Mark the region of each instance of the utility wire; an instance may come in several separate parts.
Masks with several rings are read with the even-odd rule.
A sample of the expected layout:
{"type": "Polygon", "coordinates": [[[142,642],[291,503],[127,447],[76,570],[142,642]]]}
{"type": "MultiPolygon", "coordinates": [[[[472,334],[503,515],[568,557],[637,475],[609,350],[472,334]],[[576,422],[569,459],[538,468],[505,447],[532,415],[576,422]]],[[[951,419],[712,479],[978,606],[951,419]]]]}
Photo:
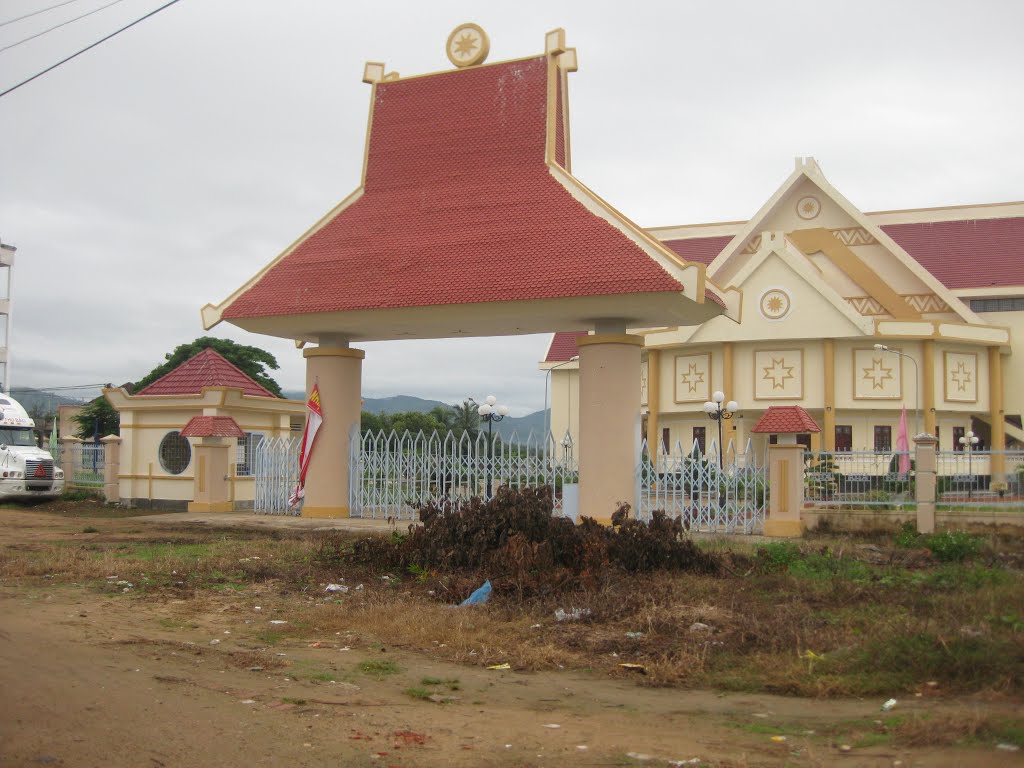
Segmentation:
{"type": "Polygon", "coordinates": [[[50,7],[31,13],[0,23],[0,27],[6,26],[15,22],[35,16],[78,1],[79,0],[66,0],[66,1],[50,7]]]}
{"type": "Polygon", "coordinates": [[[99,383],[101,384],[81,385],[54,387],[16,387],[9,390],[10,393],[17,392],[33,392],[48,393],[58,391],[79,390],[103,388],[109,385],[105,383],[99,383]]]}
{"type": "Polygon", "coordinates": [[[95,42],[83,49],[60,61],[12,87],[0,93],[1,98],[47,73],[53,70],[82,54],[134,26],[148,18],[177,3],[180,0],[170,0],[170,1],[151,12],[95,42]]]}
{"type": "Polygon", "coordinates": [[[122,0],[114,0],[109,3],[79,16],[63,22],[47,29],[30,36],[4,47],[0,48],[0,53],[42,36],[48,33],[79,20],[83,19],[105,9],[124,1],[122,0]]]}

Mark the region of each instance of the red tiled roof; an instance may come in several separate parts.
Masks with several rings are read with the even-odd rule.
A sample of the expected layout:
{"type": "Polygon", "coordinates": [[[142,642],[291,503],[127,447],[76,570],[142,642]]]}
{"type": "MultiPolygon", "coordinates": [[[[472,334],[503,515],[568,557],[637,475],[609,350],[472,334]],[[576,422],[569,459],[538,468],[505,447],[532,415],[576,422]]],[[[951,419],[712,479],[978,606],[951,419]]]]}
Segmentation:
{"type": "Polygon", "coordinates": [[[232,417],[224,416],[196,416],[191,419],[181,431],[181,435],[185,437],[227,437],[244,438],[244,433],[237,423],[232,417]]]}
{"type": "Polygon", "coordinates": [[[708,265],[712,262],[732,239],[732,236],[715,236],[713,237],[694,238],[675,240],[667,240],[662,243],[687,261],[693,261],[708,265]]]}
{"type": "Polygon", "coordinates": [[[821,431],[817,424],[801,406],[770,406],[762,416],[751,431],[755,433],[790,434],[817,433],[821,431]]]}
{"type": "Polygon", "coordinates": [[[656,292],[681,292],[682,286],[641,248],[578,201],[552,176],[545,160],[548,62],[542,57],[376,84],[363,195],[298,245],[223,310],[224,320],[324,312],[656,292]]]}
{"type": "Polygon", "coordinates": [[[572,332],[556,332],[553,336],[548,349],[544,362],[562,362],[567,361],[578,354],[577,337],[589,335],[585,332],[570,331],[572,332]]]}
{"type": "Polygon", "coordinates": [[[200,394],[203,387],[213,387],[218,386],[240,388],[246,395],[264,397],[276,397],[274,395],[240,370],[212,348],[206,348],[165,375],[134,395],[169,395],[200,394]]]}
{"type": "Polygon", "coordinates": [[[881,228],[938,280],[951,289],[1016,285],[1024,285],[1024,217],[1011,218],[986,219],[886,225],[881,228]]]}

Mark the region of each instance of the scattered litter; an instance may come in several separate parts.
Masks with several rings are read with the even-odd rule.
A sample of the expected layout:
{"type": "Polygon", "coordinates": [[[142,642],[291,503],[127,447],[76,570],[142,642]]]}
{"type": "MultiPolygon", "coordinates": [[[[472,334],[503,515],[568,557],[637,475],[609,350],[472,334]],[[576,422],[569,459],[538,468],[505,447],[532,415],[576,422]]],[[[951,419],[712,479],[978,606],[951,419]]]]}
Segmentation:
{"type": "Polygon", "coordinates": [[[1020,746],[1010,743],[1000,743],[996,745],[996,749],[1003,751],[1016,752],[1020,750],[1020,746]]]}
{"type": "Polygon", "coordinates": [[[538,623],[538,624],[531,625],[531,627],[529,628],[533,629],[542,628],[542,625],[538,623]]]}
{"type": "Polygon", "coordinates": [[[550,723],[546,724],[544,724],[543,727],[549,729],[557,729],[561,728],[560,724],[550,723]]]}
{"type": "Polygon", "coordinates": [[[283,657],[287,655],[288,654],[281,652],[277,652],[279,653],[275,653],[276,656],[283,657]]]}
{"type": "Polygon", "coordinates": [[[775,735],[770,737],[770,741],[777,743],[783,743],[787,741],[787,736],[775,735]]]}
{"type": "Polygon", "coordinates": [[[492,588],[490,581],[486,580],[483,585],[473,592],[470,596],[460,603],[460,607],[472,605],[479,605],[487,602],[491,594],[492,588]]]}
{"type": "Polygon", "coordinates": [[[504,745],[506,749],[511,749],[512,745],[513,744],[506,744],[504,745]]]}
{"type": "Polygon", "coordinates": [[[288,622],[284,620],[270,620],[270,624],[276,625],[280,625],[287,624],[288,622]]]}
{"type": "Polygon", "coordinates": [[[428,700],[432,701],[432,702],[444,704],[445,703],[450,703],[458,700],[457,696],[439,694],[435,693],[428,696],[428,700]]]}
{"type": "Polygon", "coordinates": [[[882,704],[881,711],[889,711],[893,709],[897,703],[897,699],[891,698],[882,704]]]}
{"type": "Polygon", "coordinates": [[[576,748],[577,750],[584,751],[588,749],[588,745],[577,745],[576,748]]]}
{"type": "Polygon", "coordinates": [[[263,607],[259,606],[254,606],[254,611],[261,611],[263,607]]]}
{"type": "Polygon", "coordinates": [[[316,642],[311,643],[306,647],[314,648],[318,648],[322,647],[322,643],[318,641],[316,642]]]}
{"type": "Polygon", "coordinates": [[[248,705],[254,704],[258,703],[253,699],[244,699],[246,700],[241,700],[240,703],[248,705]]]}
{"type": "Polygon", "coordinates": [[[231,632],[230,630],[226,630],[222,633],[227,635],[231,634],[231,632]]]}
{"type": "Polygon", "coordinates": [[[486,667],[486,669],[491,670],[507,670],[511,669],[511,665],[508,663],[499,664],[486,667]]]}
{"type": "Polygon", "coordinates": [[[699,765],[703,763],[703,760],[700,758],[692,758],[688,760],[672,761],[668,761],[669,765],[677,768],[681,766],[690,765],[699,765]]]}
{"type": "Polygon", "coordinates": [[[847,753],[851,752],[852,750],[852,746],[847,744],[844,744],[839,747],[840,752],[847,753]]]}
{"type": "Polygon", "coordinates": [[[762,718],[767,718],[770,716],[766,713],[755,713],[754,712],[753,717],[762,718]]]}
{"type": "Polygon", "coordinates": [[[364,587],[363,584],[359,584],[355,588],[354,587],[355,591],[359,591],[363,590],[364,587]]]}
{"type": "Polygon", "coordinates": [[[342,652],[350,651],[351,649],[350,647],[347,646],[337,649],[342,652]]]}
{"type": "Polygon", "coordinates": [[[125,586],[130,587],[134,586],[132,583],[126,580],[119,580],[115,583],[119,586],[125,586]]]}
{"type": "Polygon", "coordinates": [[[711,626],[701,622],[695,622],[690,625],[689,630],[691,632],[709,632],[713,630],[711,626]]]}
{"type": "Polygon", "coordinates": [[[625,635],[628,638],[636,639],[644,637],[644,632],[633,632],[626,632],[625,635]]]}
{"type": "Polygon", "coordinates": [[[646,761],[653,759],[652,756],[647,754],[634,752],[627,753],[627,757],[641,762],[646,761]]]}
{"type": "Polygon", "coordinates": [[[131,589],[131,587],[124,587],[122,590],[123,593],[126,593],[130,591],[131,589]]]}
{"type": "Polygon", "coordinates": [[[326,586],[325,591],[331,593],[346,593],[349,591],[349,587],[345,585],[335,583],[331,583],[326,586]]]}
{"type": "Polygon", "coordinates": [[[647,671],[645,666],[640,664],[630,663],[621,663],[617,665],[629,671],[639,672],[641,674],[646,674],[647,671]]]}
{"type": "Polygon", "coordinates": [[[554,615],[557,621],[577,621],[591,615],[591,610],[587,608],[571,608],[568,612],[561,608],[555,610],[554,615]]]}
{"type": "Polygon", "coordinates": [[[265,670],[262,666],[254,666],[249,668],[249,671],[254,672],[260,672],[265,670]]]}
{"type": "Polygon", "coordinates": [[[212,639],[209,644],[211,645],[215,645],[220,643],[221,642],[220,639],[212,639]]]}

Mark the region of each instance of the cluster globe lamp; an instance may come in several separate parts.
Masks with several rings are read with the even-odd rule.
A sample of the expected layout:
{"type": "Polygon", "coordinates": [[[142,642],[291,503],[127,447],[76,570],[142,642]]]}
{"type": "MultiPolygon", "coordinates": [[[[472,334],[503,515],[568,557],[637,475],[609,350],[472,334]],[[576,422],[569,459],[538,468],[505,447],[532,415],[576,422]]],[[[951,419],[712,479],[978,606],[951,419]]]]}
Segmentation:
{"type": "Polygon", "coordinates": [[[739,409],[739,405],[735,400],[725,401],[725,394],[721,391],[715,391],[712,395],[712,400],[705,402],[703,408],[707,416],[718,423],[718,454],[720,469],[724,469],[723,421],[732,418],[739,409]]]}
{"type": "Polygon", "coordinates": [[[973,453],[980,441],[973,431],[969,430],[957,440],[964,451],[967,455],[968,459],[968,475],[970,478],[970,484],[968,488],[968,497],[971,498],[975,481],[973,473],[972,458],[973,453]]]}
{"type": "Polygon", "coordinates": [[[500,421],[507,416],[510,410],[508,406],[497,404],[497,398],[489,394],[478,408],[478,413],[482,421],[487,422],[488,434],[488,456],[486,478],[486,496],[489,500],[492,496],[493,442],[493,424],[500,421]]]}

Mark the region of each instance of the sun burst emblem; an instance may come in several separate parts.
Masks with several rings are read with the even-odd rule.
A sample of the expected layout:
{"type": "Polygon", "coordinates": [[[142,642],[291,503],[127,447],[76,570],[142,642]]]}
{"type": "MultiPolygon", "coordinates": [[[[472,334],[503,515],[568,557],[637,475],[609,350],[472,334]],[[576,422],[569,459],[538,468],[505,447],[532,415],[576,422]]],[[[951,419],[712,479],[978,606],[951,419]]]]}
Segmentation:
{"type": "Polygon", "coordinates": [[[455,66],[460,68],[472,66],[483,63],[489,51],[489,40],[483,29],[476,24],[466,23],[459,26],[449,35],[446,47],[446,53],[449,59],[455,66]]]}
{"type": "Polygon", "coordinates": [[[788,314],[791,308],[791,301],[789,295],[784,289],[774,288],[766,291],[762,294],[759,303],[760,312],[764,318],[771,320],[781,320],[788,314]]]}
{"type": "Polygon", "coordinates": [[[808,195],[801,198],[797,204],[797,213],[800,218],[806,220],[814,219],[820,213],[821,207],[819,200],[816,197],[808,195]]]}

